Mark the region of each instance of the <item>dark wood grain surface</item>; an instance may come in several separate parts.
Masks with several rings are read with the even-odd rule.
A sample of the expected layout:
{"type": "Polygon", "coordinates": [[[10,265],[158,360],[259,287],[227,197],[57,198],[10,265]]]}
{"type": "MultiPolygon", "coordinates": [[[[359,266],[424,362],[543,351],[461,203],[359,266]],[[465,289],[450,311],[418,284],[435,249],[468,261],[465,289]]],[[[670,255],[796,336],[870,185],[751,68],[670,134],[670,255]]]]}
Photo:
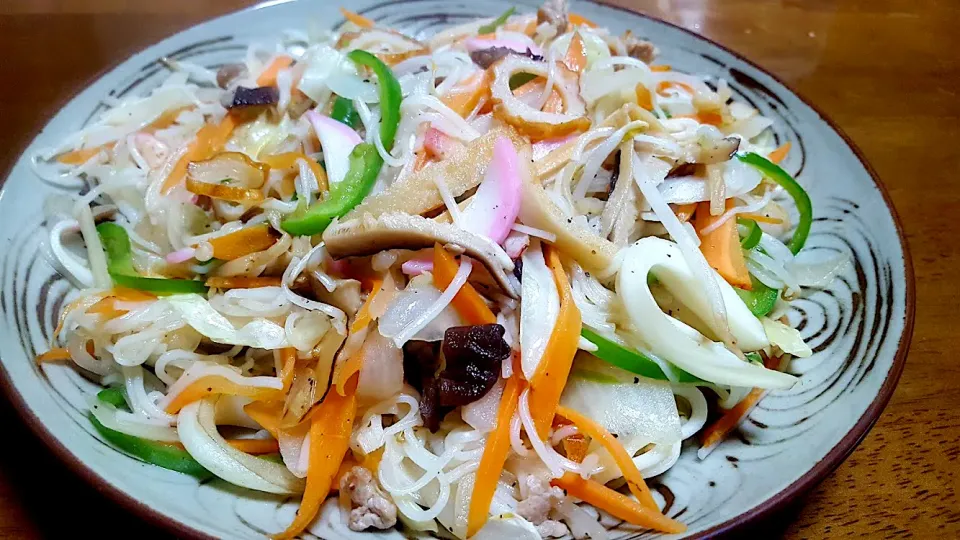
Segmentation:
{"type": "MultiPolygon", "coordinates": [[[[906,368],[890,404],[857,451],[805,499],[777,515],[758,532],[761,537],[816,538],[846,536],[960,538],[960,362],[955,351],[960,301],[960,243],[956,224],[960,203],[960,52],[960,2],[953,0],[615,0],[620,4],[638,8],[717,40],[773,72],[826,112],[859,145],[886,185],[905,226],[916,269],[918,303],[915,333],[906,368]]],[[[128,0],[0,0],[0,171],[6,170],[22,149],[59,106],[102,71],[161,38],[213,16],[228,12],[248,3],[241,0],[166,0],[159,2],[128,0]]],[[[108,537],[157,535],[60,465],[0,398],[0,538],[64,537],[93,531],[108,537]]]]}

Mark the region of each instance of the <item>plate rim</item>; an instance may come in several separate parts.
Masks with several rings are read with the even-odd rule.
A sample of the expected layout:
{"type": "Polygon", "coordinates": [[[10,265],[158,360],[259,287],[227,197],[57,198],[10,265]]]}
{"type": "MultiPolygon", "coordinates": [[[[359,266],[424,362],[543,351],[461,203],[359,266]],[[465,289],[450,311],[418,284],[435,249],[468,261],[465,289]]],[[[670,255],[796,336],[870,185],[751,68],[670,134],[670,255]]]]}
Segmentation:
{"type": "MultiPolygon", "coordinates": [[[[859,445],[879,419],[893,395],[906,363],[914,332],[916,303],[915,277],[912,258],[902,221],[884,183],[862,151],[846,132],[825,112],[777,75],[721,43],[674,23],[643,12],[638,9],[614,4],[609,0],[585,0],[591,3],[634,15],[664,25],[721,50],[777,82],[813,111],[844,141],[876,186],[892,219],[903,258],[905,283],[904,327],[889,371],[876,395],[854,425],[822,459],[797,479],[753,508],[751,512],[739,514],[721,523],[695,534],[689,538],[716,538],[761,522],[806,494],[833,472],[859,445]]],[[[132,514],[164,527],[176,534],[199,539],[217,538],[164,514],[141,502],[131,494],[115,486],[78,458],[49,431],[16,388],[4,365],[0,361],[0,389],[18,413],[21,419],[59,461],[93,488],[132,514]]],[[[173,33],[130,54],[127,58],[111,63],[76,85],[76,90],[45,109],[41,118],[46,119],[44,125],[21,145],[13,160],[5,167],[0,178],[1,191],[13,169],[53,117],[85,90],[135,56],[156,44],[224,17],[301,0],[266,0],[253,5],[211,17],[173,33]]]]}

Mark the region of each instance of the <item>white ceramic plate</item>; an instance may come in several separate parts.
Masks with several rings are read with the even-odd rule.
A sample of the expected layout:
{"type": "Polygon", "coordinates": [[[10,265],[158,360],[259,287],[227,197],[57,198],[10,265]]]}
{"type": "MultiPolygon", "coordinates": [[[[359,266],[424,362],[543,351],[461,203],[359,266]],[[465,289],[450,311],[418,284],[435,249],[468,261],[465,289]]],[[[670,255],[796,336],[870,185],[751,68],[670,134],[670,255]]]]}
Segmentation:
{"type": "MultiPolygon", "coordinates": [[[[793,362],[790,370],[801,376],[801,384],[787,392],[777,392],[764,399],[739,432],[702,462],[691,447],[685,448],[676,467],[650,482],[668,501],[667,513],[689,525],[689,534],[709,536],[733,530],[776,509],[823,478],[851,452],[877,418],[891,394],[904,363],[913,321],[913,275],[902,232],[881,184],[849,140],[818,112],[770,75],[731,52],[683,29],[618,8],[580,1],[575,10],[617,33],[628,29],[655,42],[663,52],[659,60],[685,71],[727,79],[736,95],[773,119],[777,139],[794,144],[784,168],[796,174],[812,196],[816,219],[807,249],[851,254],[855,264],[827,290],[812,292],[796,302],[790,316],[816,354],[793,362]]],[[[77,472],[131,510],[187,536],[254,538],[283,530],[293,517],[298,501],[257,494],[218,482],[197,483],[193,478],[142,463],[121,453],[100,439],[86,418],[87,398],[97,388],[66,366],[51,364],[39,368],[32,359],[47,348],[60,310],[74,292],[43,256],[45,198],[61,189],[42,183],[31,170],[31,155],[82,126],[103,109],[102,99],[149,92],[165,73],[158,59],[168,57],[213,66],[239,59],[250,42],[271,40],[286,28],[337,27],[343,20],[333,2],[271,2],[210,21],[169,38],[128,59],[79,94],[52,119],[15,164],[0,193],[0,230],[8,231],[2,239],[0,363],[3,387],[36,433],[77,472]]],[[[468,0],[451,2],[436,0],[383,1],[355,0],[348,7],[385,24],[421,37],[447,25],[499,13],[511,5],[533,12],[537,5],[529,1],[468,0]]],[[[321,519],[311,531],[324,539],[351,534],[333,520],[321,519]]],[[[613,536],[634,537],[638,532],[621,524],[613,536]]]]}

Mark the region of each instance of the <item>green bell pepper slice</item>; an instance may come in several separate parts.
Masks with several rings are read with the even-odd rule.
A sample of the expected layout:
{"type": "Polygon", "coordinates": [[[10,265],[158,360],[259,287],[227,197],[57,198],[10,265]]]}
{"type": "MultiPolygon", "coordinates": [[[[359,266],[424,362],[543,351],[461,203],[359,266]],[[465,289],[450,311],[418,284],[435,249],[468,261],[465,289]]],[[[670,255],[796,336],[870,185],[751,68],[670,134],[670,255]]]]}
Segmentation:
{"type": "Polygon", "coordinates": [[[747,233],[741,240],[741,247],[745,250],[751,250],[759,244],[762,236],[762,231],[755,220],[743,218],[737,218],[737,224],[747,227],[747,233]]]}
{"type": "Polygon", "coordinates": [[[342,216],[358,205],[374,186],[383,162],[376,148],[368,143],[361,143],[354,148],[349,157],[350,166],[344,179],[333,187],[326,199],[313,205],[308,209],[301,208],[281,223],[282,228],[288,233],[298,236],[309,236],[323,232],[335,218],[342,216]]]}
{"type": "MultiPolygon", "coordinates": [[[[108,441],[125,452],[147,463],[193,476],[201,480],[212,477],[212,474],[184,450],[175,446],[122,433],[106,427],[98,421],[91,412],[88,417],[95,429],[108,441]]],[[[97,397],[99,401],[112,405],[118,408],[126,408],[123,391],[118,388],[108,388],[98,393],[97,397]]]]}
{"type": "Polygon", "coordinates": [[[158,295],[164,295],[194,293],[203,293],[208,290],[203,281],[180,279],[152,278],[139,276],[134,268],[132,260],[132,248],[128,233],[122,226],[112,222],[98,224],[97,229],[107,260],[108,272],[115,284],[119,286],[151,292],[158,295]]]}
{"type": "Polygon", "coordinates": [[[498,27],[506,23],[508,19],[515,11],[515,7],[510,7],[496,19],[485,25],[480,26],[478,29],[478,35],[494,33],[498,27]]]}
{"type": "Polygon", "coordinates": [[[787,246],[793,254],[797,254],[803,247],[808,237],[812,224],[813,218],[812,203],[807,193],[794,178],[780,167],[762,156],[752,153],[736,154],[739,160],[755,168],[763,175],[783,187],[793,199],[799,214],[799,220],[793,236],[787,246]]]}
{"type": "MultiPolygon", "coordinates": [[[[345,178],[332,188],[326,199],[313,205],[308,209],[300,209],[282,222],[281,227],[288,233],[299,236],[308,236],[322,233],[334,219],[344,215],[358,205],[372,190],[383,164],[382,158],[374,145],[367,143],[361,143],[354,148],[349,157],[349,167],[345,178]]],[[[402,99],[402,92],[398,81],[388,66],[371,53],[361,50],[353,50],[347,56],[357,64],[370,68],[378,78],[379,85],[381,118],[380,127],[380,135],[383,146],[388,152],[392,150],[400,119],[400,106],[402,99]]]]}
{"type": "Polygon", "coordinates": [[[764,316],[770,313],[773,309],[779,296],[779,291],[764,284],[751,275],[752,290],[735,289],[736,292],[755,316],[760,317],[764,316]]]}
{"type": "MultiPolygon", "coordinates": [[[[787,246],[793,254],[797,254],[804,246],[809,235],[813,219],[812,203],[807,193],[794,178],[780,167],[762,156],[752,153],[736,154],[739,160],[757,169],[762,175],[782,186],[793,199],[799,214],[799,220],[793,236],[787,246]]],[[[752,290],[748,291],[737,289],[737,293],[746,304],[752,313],[759,317],[769,314],[773,309],[779,296],[779,291],[763,284],[751,276],[752,290]]],[[[761,235],[756,233],[759,229],[758,225],[741,244],[746,249],[751,249],[758,244],[761,235]],[[751,242],[756,235],[756,243],[751,242]]]]}
{"type": "Polygon", "coordinates": [[[671,381],[663,371],[658,363],[638,351],[632,350],[601,336],[584,326],[581,330],[581,336],[595,345],[598,349],[591,353],[602,360],[627,371],[650,379],[683,383],[704,383],[705,381],[673,365],[676,381],[671,381]]]}
{"type": "Polygon", "coordinates": [[[360,123],[360,117],[352,101],[341,96],[337,96],[334,102],[330,116],[331,118],[340,122],[352,128],[356,129],[360,123]]]}

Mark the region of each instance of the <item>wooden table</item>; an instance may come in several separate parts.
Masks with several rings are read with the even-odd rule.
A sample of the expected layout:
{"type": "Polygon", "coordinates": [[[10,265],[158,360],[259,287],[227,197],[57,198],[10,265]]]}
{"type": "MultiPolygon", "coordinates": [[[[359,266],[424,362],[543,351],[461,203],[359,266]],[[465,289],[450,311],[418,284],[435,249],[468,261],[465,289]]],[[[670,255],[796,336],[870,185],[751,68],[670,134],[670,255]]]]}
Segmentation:
{"type": "MultiPolygon", "coordinates": [[[[644,1],[616,0],[624,5],[634,5],[715,39],[750,58],[782,78],[828,113],[860,146],[885,183],[904,222],[916,269],[918,309],[912,349],[898,389],[880,420],[853,455],[805,499],[767,524],[761,535],[807,538],[842,536],[960,538],[960,389],[960,362],[953,353],[960,300],[960,230],[952,224],[960,205],[960,181],[955,177],[960,161],[960,53],[960,3],[947,1],[889,0],[672,0],[644,1]]],[[[0,3],[0,120],[0,171],[5,169],[53,111],[99,72],[169,34],[247,3],[240,0],[166,0],[158,3],[121,0],[5,0],[0,3]]],[[[0,538],[58,537],[91,529],[142,536],[151,532],[61,466],[19,422],[0,397],[0,425],[5,426],[0,449],[0,538]]]]}

